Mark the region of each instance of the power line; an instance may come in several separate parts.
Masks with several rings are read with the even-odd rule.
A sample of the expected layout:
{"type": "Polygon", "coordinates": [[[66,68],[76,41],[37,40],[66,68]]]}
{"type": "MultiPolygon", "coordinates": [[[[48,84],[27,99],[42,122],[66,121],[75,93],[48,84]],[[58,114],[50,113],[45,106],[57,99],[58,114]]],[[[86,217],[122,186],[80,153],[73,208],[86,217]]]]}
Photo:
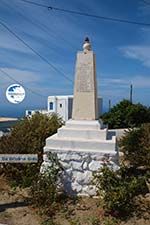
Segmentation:
{"type": "MultiPolygon", "coordinates": [[[[50,38],[52,35],[55,39],[57,36],[53,30],[51,28],[53,27],[48,27],[43,24],[37,23],[30,18],[25,16],[22,12],[17,11],[17,13],[21,16],[26,20],[32,24],[33,25],[37,27],[43,31],[47,34],[48,34],[50,38]],[[50,32],[50,28],[51,30],[53,32],[50,32]]],[[[73,44],[67,40],[59,33],[59,36],[62,38],[60,39],[67,43],[67,45],[71,45],[70,46],[74,51],[75,47],[74,45],[73,47],[73,44]]],[[[7,7],[8,8],[11,10],[12,10],[12,6],[11,6],[5,2],[4,3],[7,7]]]]}
{"type": "Polygon", "coordinates": [[[0,24],[6,29],[21,42],[27,47],[34,53],[38,56],[54,70],[70,82],[73,82],[70,78],[66,76],[63,72],[58,69],[44,57],[34,49],[26,42],[13,31],[4,23],[1,21],[0,20],[0,24]]]}
{"type": "Polygon", "coordinates": [[[44,98],[46,97],[47,99],[47,96],[42,95],[37,92],[34,91],[27,87],[19,81],[15,79],[9,74],[7,72],[0,68],[0,71],[10,79],[17,83],[18,83],[25,87],[25,89],[33,93],[34,94],[44,98]]]}
{"type": "Polygon", "coordinates": [[[131,24],[135,25],[146,26],[150,26],[150,23],[139,22],[128,20],[117,18],[101,16],[87,13],[83,12],[76,11],[74,10],[70,10],[62,8],[61,8],[50,6],[43,4],[38,3],[26,0],[20,0],[20,1],[30,4],[40,7],[47,8],[49,10],[53,10],[62,12],[72,14],[83,16],[99,19],[105,20],[108,21],[123,23],[131,24]]]}

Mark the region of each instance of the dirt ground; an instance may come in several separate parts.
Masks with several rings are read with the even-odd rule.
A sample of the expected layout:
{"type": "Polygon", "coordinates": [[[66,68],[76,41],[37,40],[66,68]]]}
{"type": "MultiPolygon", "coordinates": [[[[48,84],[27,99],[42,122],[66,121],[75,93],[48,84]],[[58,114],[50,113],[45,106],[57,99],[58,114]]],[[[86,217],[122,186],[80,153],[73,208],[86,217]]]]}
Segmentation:
{"type": "Polygon", "coordinates": [[[18,188],[15,190],[14,190],[7,184],[6,180],[2,177],[0,177],[0,224],[15,225],[41,225],[41,220],[31,207],[27,205],[25,199],[27,196],[27,191],[23,190],[21,190],[18,188]]]}
{"type": "MultiPolygon", "coordinates": [[[[43,225],[42,223],[43,219],[38,215],[37,210],[33,209],[25,200],[28,196],[28,189],[24,189],[22,190],[18,188],[14,190],[8,184],[4,177],[0,177],[0,224],[15,225],[43,225]]],[[[54,224],[58,225],[103,225],[103,223],[99,222],[99,218],[103,218],[103,211],[99,203],[99,199],[89,198],[80,198],[76,201],[72,200],[68,200],[56,214],[54,217],[54,223],[47,221],[44,225],[54,225],[54,224]]],[[[150,225],[150,196],[148,193],[147,198],[146,207],[143,207],[143,212],[141,216],[137,217],[135,216],[125,222],[119,222],[120,225],[150,225]]],[[[107,221],[106,225],[114,225],[114,223],[110,223],[107,221]]],[[[146,204],[144,203],[141,196],[141,205],[146,204]]]]}

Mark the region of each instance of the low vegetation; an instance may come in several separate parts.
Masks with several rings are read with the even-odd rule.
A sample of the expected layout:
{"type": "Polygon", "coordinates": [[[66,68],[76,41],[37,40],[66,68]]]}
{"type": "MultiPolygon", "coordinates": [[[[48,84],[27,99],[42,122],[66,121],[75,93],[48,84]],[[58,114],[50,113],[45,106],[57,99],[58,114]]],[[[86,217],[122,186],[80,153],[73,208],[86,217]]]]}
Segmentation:
{"type": "Polygon", "coordinates": [[[111,214],[115,216],[128,216],[132,215],[132,212],[136,211],[135,201],[135,197],[139,195],[144,195],[149,192],[148,187],[148,182],[150,178],[150,163],[149,165],[150,159],[150,124],[146,124],[141,126],[141,127],[137,129],[129,130],[124,137],[120,140],[120,146],[124,154],[124,164],[120,166],[120,170],[114,171],[109,167],[105,165],[99,172],[95,174],[94,178],[100,197],[104,196],[103,197],[104,204],[104,208],[111,214]]]}
{"type": "Polygon", "coordinates": [[[142,167],[146,169],[150,169],[150,123],[146,123],[148,124],[142,124],[140,128],[132,129],[126,132],[125,136],[120,140],[120,144],[121,150],[124,154],[124,161],[129,165],[133,167],[138,168],[142,167]]]}
{"type": "Polygon", "coordinates": [[[111,109],[109,112],[103,114],[102,117],[101,117],[105,124],[109,124],[108,125],[110,129],[123,128],[128,128],[139,127],[141,124],[146,123],[150,123],[150,108],[146,107],[139,103],[138,104],[134,104],[132,103],[128,100],[122,100],[122,101],[113,107],[111,109]]]}
{"type": "Polygon", "coordinates": [[[39,210],[48,216],[52,216],[54,214],[55,210],[55,209],[58,205],[58,201],[59,197],[58,190],[57,185],[58,187],[58,179],[61,172],[61,167],[57,158],[57,155],[49,153],[48,157],[50,162],[48,166],[47,164],[47,167],[43,168],[43,171],[41,171],[33,182],[31,188],[31,201],[33,205],[41,209],[39,210]]]}
{"type": "Polygon", "coordinates": [[[4,174],[8,178],[12,185],[26,187],[30,186],[35,178],[35,175],[39,173],[40,168],[43,158],[43,146],[44,148],[46,138],[57,132],[57,130],[62,124],[62,120],[55,114],[53,114],[49,117],[45,115],[40,114],[36,114],[31,118],[25,118],[17,123],[12,129],[11,133],[8,135],[0,137],[0,154],[38,154],[38,163],[32,164],[34,163],[28,164],[3,164],[0,170],[0,174],[4,174]]]}

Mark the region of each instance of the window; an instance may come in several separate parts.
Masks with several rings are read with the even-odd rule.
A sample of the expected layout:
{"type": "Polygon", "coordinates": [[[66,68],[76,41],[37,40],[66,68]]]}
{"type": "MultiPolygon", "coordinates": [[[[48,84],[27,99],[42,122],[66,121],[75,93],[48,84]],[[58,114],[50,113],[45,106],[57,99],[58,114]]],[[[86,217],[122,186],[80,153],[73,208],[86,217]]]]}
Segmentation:
{"type": "Polygon", "coordinates": [[[62,108],[62,104],[60,104],[60,108],[62,108]]]}
{"type": "Polygon", "coordinates": [[[50,110],[53,110],[53,102],[50,102],[49,106],[50,110]]]}

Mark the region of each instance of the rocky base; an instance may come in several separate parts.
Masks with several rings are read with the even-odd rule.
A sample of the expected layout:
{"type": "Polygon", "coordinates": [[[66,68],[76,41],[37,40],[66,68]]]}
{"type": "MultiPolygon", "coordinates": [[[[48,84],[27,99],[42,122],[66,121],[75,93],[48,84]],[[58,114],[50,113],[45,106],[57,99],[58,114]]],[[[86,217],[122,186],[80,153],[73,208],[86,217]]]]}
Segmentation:
{"type": "MultiPolygon", "coordinates": [[[[93,176],[93,172],[95,172],[99,169],[106,163],[115,170],[118,169],[118,158],[117,153],[111,152],[100,152],[90,151],[92,152],[86,151],[88,152],[82,151],[60,151],[56,150],[58,151],[51,151],[57,153],[58,158],[64,170],[64,171],[61,177],[61,183],[65,192],[70,195],[92,196],[96,195],[96,187],[92,184],[93,176]]],[[[43,167],[47,167],[50,163],[47,157],[47,153],[45,153],[44,156],[44,162],[42,166],[43,167]]]]}

